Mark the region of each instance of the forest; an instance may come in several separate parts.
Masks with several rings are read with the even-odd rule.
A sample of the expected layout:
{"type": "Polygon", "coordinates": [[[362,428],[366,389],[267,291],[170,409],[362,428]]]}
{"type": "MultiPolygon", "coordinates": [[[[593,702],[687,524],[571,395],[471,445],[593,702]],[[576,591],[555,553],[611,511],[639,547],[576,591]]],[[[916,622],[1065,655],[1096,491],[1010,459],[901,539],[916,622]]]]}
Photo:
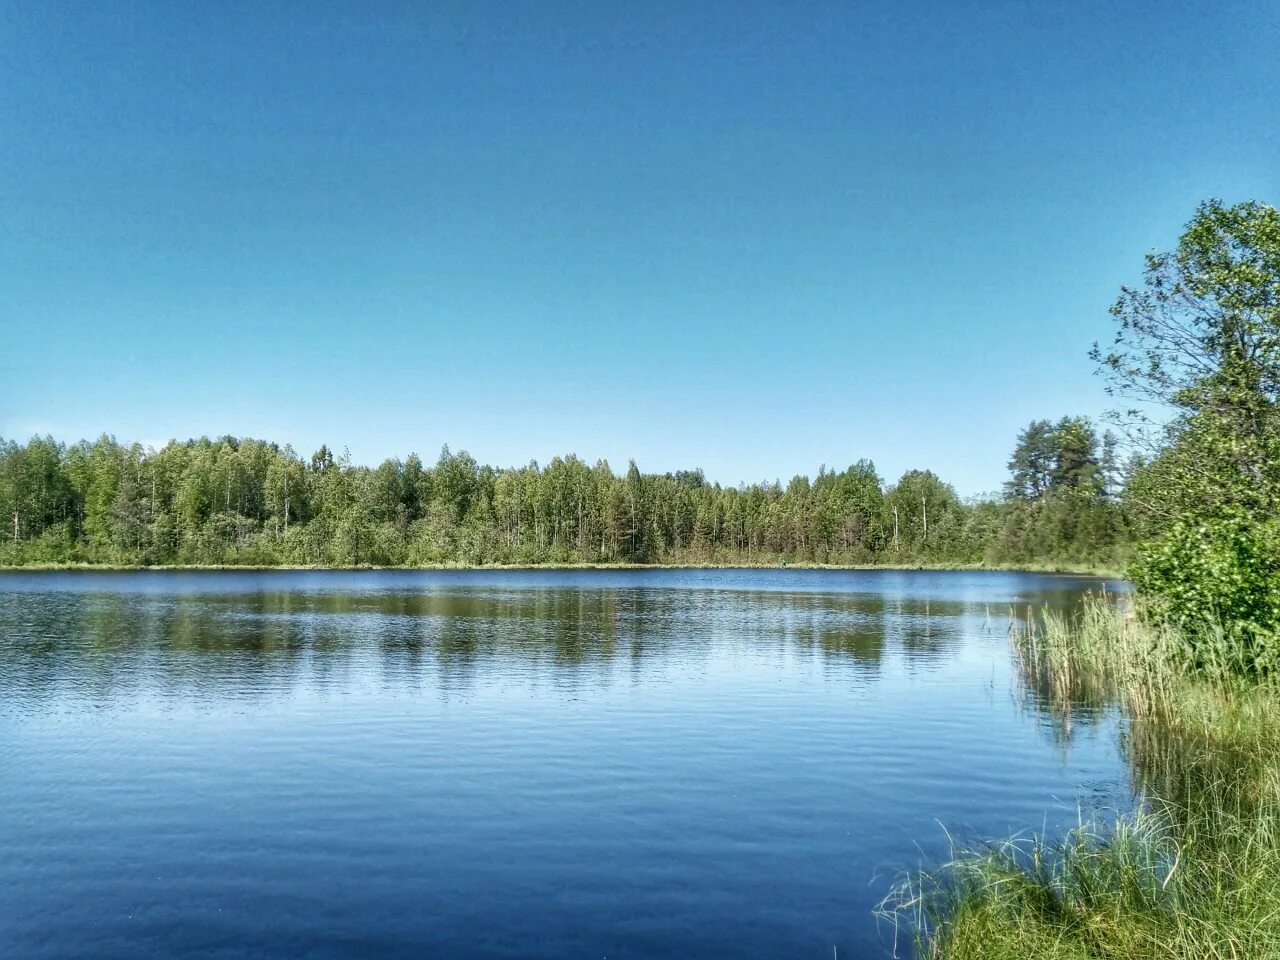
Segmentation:
{"type": "Polygon", "coordinates": [[[816,476],[730,487],[708,482],[700,469],[646,475],[633,462],[620,474],[602,460],[592,465],[572,455],[514,468],[493,468],[445,447],[431,466],[413,454],[366,468],[324,446],[306,459],[288,445],[229,436],[169,442],[159,451],[107,437],[67,445],[43,436],[20,442],[0,440],[0,515],[7,520],[0,543],[0,564],[399,566],[515,564],[808,564],[1120,566],[1127,552],[1124,474],[1115,438],[1083,417],[1033,421],[1018,437],[1009,461],[1010,477],[1001,494],[963,499],[932,470],[911,470],[888,483],[866,459],[839,471],[821,467],[816,476]]]}

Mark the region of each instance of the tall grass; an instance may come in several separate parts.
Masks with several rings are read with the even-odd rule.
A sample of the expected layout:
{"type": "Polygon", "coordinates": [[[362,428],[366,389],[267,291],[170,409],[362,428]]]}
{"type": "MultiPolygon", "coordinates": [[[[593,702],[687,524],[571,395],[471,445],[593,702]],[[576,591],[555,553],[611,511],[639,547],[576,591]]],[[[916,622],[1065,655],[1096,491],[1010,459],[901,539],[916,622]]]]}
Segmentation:
{"type": "Polygon", "coordinates": [[[1138,611],[1097,597],[1072,618],[1048,613],[1019,630],[1014,642],[1025,673],[1063,711],[1082,701],[1118,701],[1128,716],[1125,744],[1140,802],[1136,813],[1116,819],[1086,820],[1064,837],[1011,841],[960,854],[947,867],[905,881],[885,904],[886,914],[912,934],[920,956],[948,960],[1115,958],[1139,960],[1265,960],[1280,958],[1280,686],[1264,678],[1240,679],[1229,660],[1230,636],[1197,638],[1199,650],[1222,649],[1221,660],[1187,656],[1190,644],[1172,627],[1151,622],[1138,611]]]}

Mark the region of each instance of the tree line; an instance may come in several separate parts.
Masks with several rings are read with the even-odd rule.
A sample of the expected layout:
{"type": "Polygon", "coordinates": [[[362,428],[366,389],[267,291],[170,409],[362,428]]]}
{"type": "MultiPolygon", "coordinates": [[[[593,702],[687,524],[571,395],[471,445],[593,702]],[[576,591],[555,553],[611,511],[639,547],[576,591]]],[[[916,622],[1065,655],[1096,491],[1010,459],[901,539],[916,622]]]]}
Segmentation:
{"type": "Polygon", "coordinates": [[[700,469],[646,475],[632,462],[624,472],[570,455],[522,467],[493,468],[445,448],[432,466],[413,455],[365,468],[323,446],[308,459],[279,444],[231,436],[171,442],[158,451],[102,438],[66,445],[45,436],[0,445],[0,565],[40,563],[338,565],[637,563],[1036,564],[1118,566],[1126,562],[1140,591],[1181,623],[1227,623],[1244,630],[1234,651],[1250,663],[1273,648],[1280,602],[1280,210],[1253,200],[1228,207],[1216,199],[1200,205],[1174,251],[1149,254],[1141,285],[1123,288],[1114,306],[1115,338],[1091,353],[1114,396],[1132,405],[1114,415],[1125,442],[1082,417],[1032,421],[1015,440],[1002,493],[964,500],[933,471],[916,469],[888,483],[869,460],[789,480],[728,487],[708,482],[700,469]]]}
{"type": "Polygon", "coordinates": [[[38,436],[23,444],[0,440],[0,514],[8,523],[0,542],[0,562],[10,566],[42,563],[290,565],[356,566],[361,565],[637,563],[1013,564],[1026,562],[1102,564],[1116,562],[1126,551],[1127,528],[1114,440],[1083,418],[1033,422],[1019,437],[1010,460],[1010,480],[1002,495],[963,499],[931,470],[911,470],[887,484],[870,460],[789,480],[730,487],[708,482],[701,469],[646,475],[633,462],[619,474],[604,460],[591,464],[573,455],[515,468],[493,468],[446,447],[430,466],[414,454],[366,468],[324,446],[305,459],[287,445],[230,436],[170,442],[158,451],[106,437],[69,444],[38,436]]]}

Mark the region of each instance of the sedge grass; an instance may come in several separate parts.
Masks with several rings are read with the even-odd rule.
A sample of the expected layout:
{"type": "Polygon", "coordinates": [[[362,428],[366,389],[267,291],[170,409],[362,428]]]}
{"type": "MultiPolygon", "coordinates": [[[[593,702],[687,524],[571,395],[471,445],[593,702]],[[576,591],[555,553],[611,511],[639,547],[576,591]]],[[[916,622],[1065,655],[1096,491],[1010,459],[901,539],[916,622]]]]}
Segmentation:
{"type": "Polygon", "coordinates": [[[1065,711],[1082,697],[1109,697],[1123,706],[1128,718],[1124,743],[1140,800],[1136,812],[1116,818],[1085,819],[1064,837],[1031,837],[958,853],[949,865],[903,882],[884,905],[887,916],[911,935],[920,956],[942,960],[1068,960],[1091,958],[1135,960],[1280,960],[1280,686],[1265,678],[1239,679],[1221,663],[1193,663],[1177,630],[1145,619],[1140,612],[1099,597],[1070,619],[1051,614],[1029,620],[1014,640],[1021,661],[1065,711]]]}

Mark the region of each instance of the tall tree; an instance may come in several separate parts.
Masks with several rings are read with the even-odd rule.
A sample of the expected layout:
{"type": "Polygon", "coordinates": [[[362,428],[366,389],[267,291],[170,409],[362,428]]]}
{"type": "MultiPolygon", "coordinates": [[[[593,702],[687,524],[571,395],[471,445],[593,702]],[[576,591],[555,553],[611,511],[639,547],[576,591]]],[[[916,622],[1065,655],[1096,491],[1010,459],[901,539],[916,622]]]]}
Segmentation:
{"type": "Polygon", "coordinates": [[[1006,485],[1007,495],[1020,500],[1034,500],[1047,493],[1053,481],[1056,455],[1054,429],[1050,421],[1046,419],[1033,421],[1019,434],[1016,445],[1008,463],[1011,476],[1006,485]]]}
{"type": "Polygon", "coordinates": [[[1123,289],[1112,311],[1118,327],[1111,347],[1092,351],[1114,395],[1135,404],[1118,415],[1148,451],[1146,462],[1130,481],[1125,500],[1144,521],[1149,537],[1140,547],[1135,574],[1139,587],[1163,600],[1172,616],[1185,620],[1222,618],[1269,630],[1280,621],[1280,533],[1276,519],[1280,505],[1280,210],[1254,201],[1228,206],[1216,200],[1201,204],[1173,252],[1149,254],[1142,286],[1123,289]]]}

